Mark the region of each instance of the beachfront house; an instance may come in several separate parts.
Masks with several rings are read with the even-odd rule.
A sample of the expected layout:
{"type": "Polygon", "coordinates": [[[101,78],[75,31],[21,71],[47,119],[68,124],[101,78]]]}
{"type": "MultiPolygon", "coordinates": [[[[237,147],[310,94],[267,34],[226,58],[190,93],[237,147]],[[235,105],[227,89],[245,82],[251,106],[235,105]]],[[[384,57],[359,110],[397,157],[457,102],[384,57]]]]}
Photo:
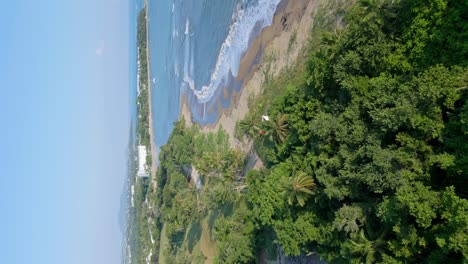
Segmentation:
{"type": "Polygon", "coordinates": [[[148,175],[149,175],[147,171],[146,160],[147,154],[146,147],[141,145],[139,145],[138,148],[138,169],[137,176],[140,177],[148,177],[148,175]]]}

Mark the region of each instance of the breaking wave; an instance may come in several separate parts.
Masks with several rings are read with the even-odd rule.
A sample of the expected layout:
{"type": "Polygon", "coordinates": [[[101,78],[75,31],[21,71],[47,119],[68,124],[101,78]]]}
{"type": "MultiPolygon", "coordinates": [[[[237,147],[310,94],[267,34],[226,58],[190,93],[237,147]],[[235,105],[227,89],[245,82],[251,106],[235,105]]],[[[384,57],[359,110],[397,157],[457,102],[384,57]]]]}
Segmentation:
{"type": "Polygon", "coordinates": [[[254,4],[248,4],[242,9],[240,4],[234,14],[233,24],[230,27],[229,32],[221,47],[213,73],[208,84],[204,85],[201,89],[197,90],[193,79],[193,52],[191,57],[190,46],[189,21],[186,22],[185,58],[184,73],[184,81],[188,87],[194,94],[200,103],[205,103],[210,101],[214,94],[217,88],[221,86],[228,78],[230,74],[237,78],[240,61],[249,44],[250,37],[257,25],[262,29],[272,24],[273,17],[280,0],[259,0],[254,4]]]}

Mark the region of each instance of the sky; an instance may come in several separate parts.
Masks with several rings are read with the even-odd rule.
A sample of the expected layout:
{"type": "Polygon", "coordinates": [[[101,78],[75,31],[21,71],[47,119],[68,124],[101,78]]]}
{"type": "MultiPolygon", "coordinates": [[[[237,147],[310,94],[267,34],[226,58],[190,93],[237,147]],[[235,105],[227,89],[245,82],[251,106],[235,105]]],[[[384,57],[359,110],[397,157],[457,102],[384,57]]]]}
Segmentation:
{"type": "Polygon", "coordinates": [[[126,175],[127,146],[130,120],[129,63],[129,0],[9,0],[1,2],[0,15],[0,200],[0,263],[71,264],[120,263],[122,237],[119,226],[120,199],[126,175]]]}

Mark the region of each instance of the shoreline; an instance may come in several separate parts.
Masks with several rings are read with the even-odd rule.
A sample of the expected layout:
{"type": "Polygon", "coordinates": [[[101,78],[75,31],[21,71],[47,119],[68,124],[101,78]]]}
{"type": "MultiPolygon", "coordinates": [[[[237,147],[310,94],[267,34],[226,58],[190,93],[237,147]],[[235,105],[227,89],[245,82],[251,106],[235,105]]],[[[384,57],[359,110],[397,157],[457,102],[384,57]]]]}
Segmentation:
{"type": "Polygon", "coordinates": [[[156,165],[156,160],[157,158],[153,132],[153,116],[152,97],[151,74],[150,67],[151,69],[150,62],[150,53],[149,38],[149,34],[148,7],[148,0],[145,0],[144,3],[145,3],[146,29],[146,47],[147,47],[146,51],[147,55],[148,89],[148,93],[149,115],[149,127],[150,143],[151,163],[150,178],[152,181],[155,180],[157,166],[156,165]]]}
{"type": "Polygon", "coordinates": [[[215,132],[222,126],[229,135],[231,146],[237,146],[238,144],[234,137],[234,132],[237,121],[241,120],[245,117],[249,110],[248,103],[248,99],[251,95],[256,96],[262,92],[262,86],[264,78],[265,62],[265,56],[269,54],[275,53],[277,58],[271,70],[273,75],[277,74],[286,67],[295,62],[297,57],[302,49],[303,44],[309,38],[313,20],[311,15],[316,9],[320,1],[300,0],[283,0],[279,3],[273,19],[272,25],[263,28],[259,35],[253,39],[248,48],[242,57],[239,67],[239,73],[236,79],[242,83],[242,89],[238,92],[234,90],[230,98],[231,102],[229,107],[220,109],[216,122],[201,126],[197,123],[193,122],[189,104],[187,98],[187,92],[183,93],[181,99],[180,114],[180,118],[184,117],[186,125],[190,126],[195,124],[201,127],[202,133],[215,132]],[[294,31],[296,34],[296,43],[293,50],[289,50],[289,42],[294,31]],[[254,61],[259,57],[258,62],[254,61]]]}

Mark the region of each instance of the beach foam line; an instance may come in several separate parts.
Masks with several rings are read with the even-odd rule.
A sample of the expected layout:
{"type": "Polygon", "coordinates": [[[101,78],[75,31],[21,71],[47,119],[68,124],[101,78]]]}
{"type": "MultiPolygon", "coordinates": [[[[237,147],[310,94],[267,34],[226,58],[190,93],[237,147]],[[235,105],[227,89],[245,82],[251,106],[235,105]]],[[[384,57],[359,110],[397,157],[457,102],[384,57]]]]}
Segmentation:
{"type": "Polygon", "coordinates": [[[189,29],[190,25],[189,20],[187,17],[185,30],[184,34],[187,35],[189,34],[189,29]]]}
{"type": "Polygon", "coordinates": [[[189,39],[189,22],[187,18],[185,33],[186,35],[186,59],[184,73],[184,80],[189,88],[195,95],[199,103],[205,103],[210,101],[215,93],[216,89],[223,86],[231,74],[235,77],[237,77],[240,62],[243,55],[246,52],[255,27],[259,25],[261,29],[271,25],[273,21],[273,18],[280,0],[259,0],[254,4],[245,4],[243,9],[239,4],[235,14],[235,18],[233,23],[230,27],[228,35],[222,44],[220,50],[215,67],[208,84],[204,85],[200,90],[196,89],[193,79],[190,75],[188,67],[193,60],[190,56],[189,39]]]}

